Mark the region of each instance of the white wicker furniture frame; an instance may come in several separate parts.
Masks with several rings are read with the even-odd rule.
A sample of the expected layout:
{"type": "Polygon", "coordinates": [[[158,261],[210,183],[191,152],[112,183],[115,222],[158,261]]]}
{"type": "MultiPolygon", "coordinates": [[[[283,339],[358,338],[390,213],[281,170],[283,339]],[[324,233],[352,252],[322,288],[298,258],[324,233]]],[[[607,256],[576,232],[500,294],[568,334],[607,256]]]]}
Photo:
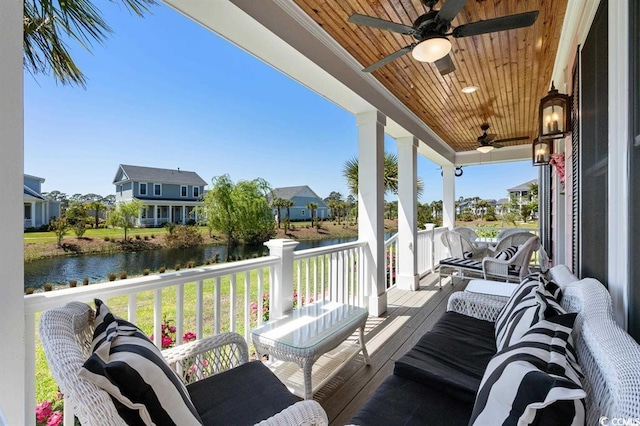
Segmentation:
{"type": "MultiPolygon", "coordinates": [[[[530,266],[532,254],[540,248],[540,241],[538,237],[534,235],[528,238],[525,243],[520,246],[512,258],[508,260],[502,260],[491,257],[486,257],[482,260],[483,266],[483,271],[484,279],[489,280],[495,280],[497,279],[507,281],[521,282],[530,272],[530,266]],[[510,273],[510,268],[514,267],[519,268],[517,277],[510,273]]],[[[518,234],[511,234],[507,238],[518,234]]]]}
{"type": "MultiPolygon", "coordinates": [[[[268,323],[252,331],[252,340],[257,352],[261,355],[269,354],[279,360],[292,362],[298,365],[303,371],[304,385],[304,400],[311,400],[313,396],[312,369],[314,363],[324,354],[337,347],[359,329],[359,345],[363,355],[365,364],[370,366],[370,359],[364,342],[364,331],[369,312],[363,308],[330,302],[321,301],[299,308],[297,313],[303,316],[308,316],[304,312],[311,312],[315,305],[320,307],[327,302],[348,309],[347,317],[342,317],[328,325],[324,323],[322,316],[303,326],[311,329],[324,327],[329,336],[313,344],[307,344],[304,332],[300,331],[301,339],[297,345],[286,344],[281,337],[268,335],[269,333],[291,326],[296,317],[290,313],[286,316],[270,322],[278,326],[274,328],[268,323]]],[[[354,352],[354,357],[359,352],[354,352]]]]}
{"type": "MultiPolygon", "coordinates": [[[[93,335],[94,310],[87,304],[79,302],[70,302],[64,307],[50,310],[43,313],[39,323],[39,332],[46,358],[53,375],[65,399],[65,409],[71,408],[83,426],[90,425],[103,426],[123,424],[108,393],[78,376],[78,371],[89,355],[89,350],[93,335]]],[[[245,340],[236,333],[223,333],[207,338],[198,340],[163,351],[163,355],[169,364],[184,380],[186,376],[181,365],[197,365],[200,369],[190,376],[191,382],[248,362],[248,348],[245,340]],[[206,359],[207,362],[192,362],[206,359]]],[[[328,420],[326,414],[320,405],[314,401],[300,401],[258,424],[263,425],[328,425],[328,420]]]]}

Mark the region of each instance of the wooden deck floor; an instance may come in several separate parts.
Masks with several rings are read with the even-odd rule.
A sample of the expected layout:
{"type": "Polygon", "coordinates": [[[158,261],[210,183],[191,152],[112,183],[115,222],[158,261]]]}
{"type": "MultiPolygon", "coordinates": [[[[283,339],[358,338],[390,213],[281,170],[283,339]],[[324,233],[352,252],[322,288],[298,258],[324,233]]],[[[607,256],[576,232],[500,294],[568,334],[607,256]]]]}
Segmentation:
{"type": "Polygon", "coordinates": [[[445,312],[448,298],[452,292],[464,290],[466,280],[455,279],[455,285],[451,285],[449,279],[443,281],[443,288],[439,291],[437,274],[428,274],[421,280],[420,289],[416,292],[392,289],[388,293],[388,309],[384,316],[379,318],[369,318],[365,334],[366,345],[371,358],[371,366],[365,366],[361,354],[344,367],[335,378],[317,393],[314,398],[325,408],[331,425],[347,425],[350,420],[384,379],[392,373],[395,360],[405,354],[422,336],[426,332],[431,329],[440,316],[445,312]]]}

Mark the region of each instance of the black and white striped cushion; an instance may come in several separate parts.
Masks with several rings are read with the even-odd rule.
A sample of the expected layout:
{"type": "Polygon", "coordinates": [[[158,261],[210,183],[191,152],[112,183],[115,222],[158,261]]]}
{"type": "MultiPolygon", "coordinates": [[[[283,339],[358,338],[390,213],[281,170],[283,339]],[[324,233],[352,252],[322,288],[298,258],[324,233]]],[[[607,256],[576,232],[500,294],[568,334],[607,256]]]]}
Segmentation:
{"type": "Polygon", "coordinates": [[[477,394],[470,425],[528,425],[532,424],[585,425],[585,410],[584,399],[586,395],[580,384],[582,373],[576,359],[575,351],[572,346],[571,333],[576,314],[570,313],[540,321],[512,345],[497,353],[489,363],[486,369],[477,394]]]}
{"type": "Polygon", "coordinates": [[[198,425],[202,423],[185,387],[179,378],[164,360],[160,351],[141,330],[129,322],[114,316],[103,302],[95,299],[96,313],[94,337],[92,344],[92,353],[79,373],[80,377],[93,383],[110,394],[119,413],[125,422],[146,425],[157,424],[198,425]]]}
{"type": "Polygon", "coordinates": [[[533,305],[534,299],[533,291],[542,289],[543,288],[539,280],[533,274],[526,277],[514,291],[496,319],[495,326],[496,344],[499,349],[503,346],[503,342],[506,331],[507,324],[512,316],[520,309],[533,305]]]}
{"type": "Polygon", "coordinates": [[[518,250],[518,246],[510,246],[499,252],[494,256],[496,259],[503,260],[509,260],[516,254],[518,250]]]}

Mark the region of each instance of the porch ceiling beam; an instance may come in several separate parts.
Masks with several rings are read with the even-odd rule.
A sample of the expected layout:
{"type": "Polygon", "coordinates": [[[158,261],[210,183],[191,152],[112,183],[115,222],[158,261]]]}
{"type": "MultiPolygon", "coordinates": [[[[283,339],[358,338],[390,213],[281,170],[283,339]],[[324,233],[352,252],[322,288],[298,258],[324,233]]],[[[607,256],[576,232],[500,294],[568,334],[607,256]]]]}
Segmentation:
{"type": "Polygon", "coordinates": [[[168,5],[206,27],[314,91],[355,115],[375,109],[387,116],[388,133],[395,138],[399,137],[396,129],[404,129],[421,141],[420,145],[429,145],[418,151],[438,164],[452,164],[455,152],[380,83],[372,76],[360,71],[361,66],[334,40],[295,4],[289,0],[276,0],[268,2],[249,0],[231,0],[227,2],[198,2],[191,0],[164,0],[168,5]]]}

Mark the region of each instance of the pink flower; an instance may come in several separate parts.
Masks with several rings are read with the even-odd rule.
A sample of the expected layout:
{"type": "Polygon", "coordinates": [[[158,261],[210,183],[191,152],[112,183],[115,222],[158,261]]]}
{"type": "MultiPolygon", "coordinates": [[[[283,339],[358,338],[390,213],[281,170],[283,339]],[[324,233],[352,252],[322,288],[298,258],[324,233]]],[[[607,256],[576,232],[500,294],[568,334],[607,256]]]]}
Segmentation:
{"type": "Polygon", "coordinates": [[[551,157],[550,164],[555,167],[559,178],[562,185],[565,186],[565,160],[564,153],[554,153],[551,157]]]}
{"type": "Polygon", "coordinates": [[[45,400],[36,406],[36,418],[37,422],[43,422],[51,415],[52,411],[52,405],[51,401],[45,400]]]}
{"type": "Polygon", "coordinates": [[[59,411],[54,411],[48,419],[46,423],[46,426],[57,426],[61,424],[63,420],[63,416],[61,412],[59,411]]]}
{"type": "Polygon", "coordinates": [[[168,326],[169,332],[174,333],[176,332],[176,327],[174,326],[170,326],[169,327],[168,326]]]}
{"type": "Polygon", "coordinates": [[[188,342],[196,339],[196,334],[192,332],[186,332],[183,337],[183,340],[184,342],[188,342]]]}
{"type": "Polygon", "coordinates": [[[174,342],[174,341],[171,337],[162,335],[162,348],[169,348],[174,342]]]}

